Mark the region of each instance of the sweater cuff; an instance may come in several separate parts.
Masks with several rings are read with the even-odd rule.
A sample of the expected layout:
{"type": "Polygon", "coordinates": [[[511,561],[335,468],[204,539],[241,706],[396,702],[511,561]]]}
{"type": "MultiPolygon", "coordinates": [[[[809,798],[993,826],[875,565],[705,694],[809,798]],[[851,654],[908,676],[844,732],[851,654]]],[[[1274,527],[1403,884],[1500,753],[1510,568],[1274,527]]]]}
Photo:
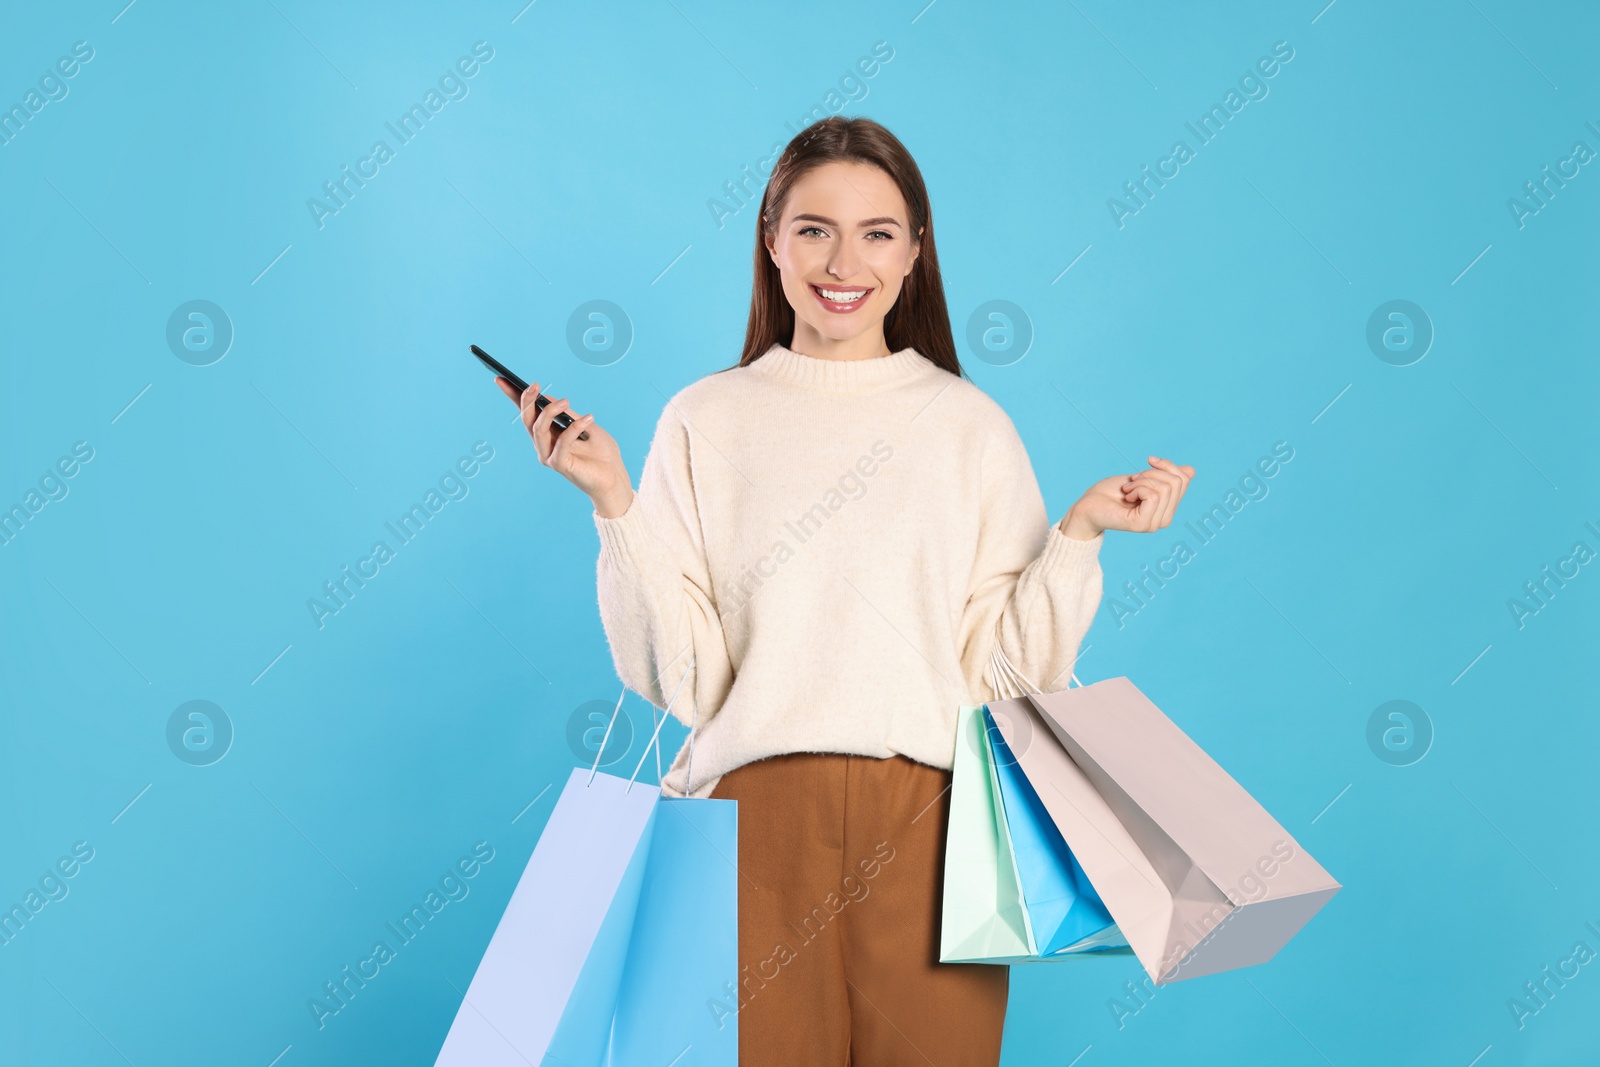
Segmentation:
{"type": "Polygon", "coordinates": [[[591,513],[600,539],[602,556],[617,558],[636,559],[647,556],[653,549],[654,534],[649,529],[637,492],[627,510],[620,516],[612,518],[601,516],[596,509],[591,513]]]}
{"type": "Polygon", "coordinates": [[[1042,568],[1047,572],[1063,571],[1085,574],[1097,564],[1099,551],[1104,542],[1104,531],[1089,540],[1080,540],[1066,536],[1058,523],[1052,525],[1040,558],[1042,568]]]}

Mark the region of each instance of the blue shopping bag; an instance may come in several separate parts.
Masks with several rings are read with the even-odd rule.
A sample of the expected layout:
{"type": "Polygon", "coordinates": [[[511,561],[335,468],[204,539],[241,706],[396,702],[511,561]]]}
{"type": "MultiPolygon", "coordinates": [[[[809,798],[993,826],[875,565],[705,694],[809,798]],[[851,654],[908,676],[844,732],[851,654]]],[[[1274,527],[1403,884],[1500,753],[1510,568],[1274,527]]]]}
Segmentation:
{"type": "Polygon", "coordinates": [[[987,704],[983,709],[986,742],[991,746],[993,763],[1025,905],[1040,957],[1058,954],[1111,927],[1114,921],[1013,755],[987,704]]]}
{"type": "MultiPolygon", "coordinates": [[[[436,1067],[693,1067],[736,1067],[738,1018],[725,1009],[737,979],[737,802],[665,797],[656,789],[598,771],[594,768],[573,770],[468,988],[436,1061],[436,1067]]],[[[658,739],[664,714],[634,774],[658,739]]]]}

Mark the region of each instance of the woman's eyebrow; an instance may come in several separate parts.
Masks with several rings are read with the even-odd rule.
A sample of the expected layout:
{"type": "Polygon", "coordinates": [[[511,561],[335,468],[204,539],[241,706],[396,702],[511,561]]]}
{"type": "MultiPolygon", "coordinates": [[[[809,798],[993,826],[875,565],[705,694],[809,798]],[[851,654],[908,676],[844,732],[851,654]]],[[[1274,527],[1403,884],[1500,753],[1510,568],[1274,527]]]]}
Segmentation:
{"type": "MultiPolygon", "coordinates": [[[[862,220],[858,223],[858,227],[865,227],[881,225],[888,225],[901,226],[900,222],[895,218],[887,216],[883,216],[862,220]]],[[[795,222],[804,221],[814,221],[834,226],[838,225],[837,220],[816,214],[804,213],[795,215],[791,221],[795,222]]]]}

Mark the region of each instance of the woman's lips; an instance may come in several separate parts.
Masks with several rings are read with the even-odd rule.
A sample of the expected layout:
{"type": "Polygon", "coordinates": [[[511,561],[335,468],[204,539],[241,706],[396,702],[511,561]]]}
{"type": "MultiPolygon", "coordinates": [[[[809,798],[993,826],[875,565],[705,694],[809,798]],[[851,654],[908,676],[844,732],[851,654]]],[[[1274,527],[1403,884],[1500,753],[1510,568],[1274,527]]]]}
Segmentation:
{"type": "Polygon", "coordinates": [[[836,294],[849,293],[861,293],[855,299],[845,302],[830,299],[824,295],[822,287],[813,284],[810,287],[818,302],[827,310],[834,313],[843,314],[851,313],[860,308],[874,290],[870,288],[848,287],[828,288],[828,291],[836,294]]]}

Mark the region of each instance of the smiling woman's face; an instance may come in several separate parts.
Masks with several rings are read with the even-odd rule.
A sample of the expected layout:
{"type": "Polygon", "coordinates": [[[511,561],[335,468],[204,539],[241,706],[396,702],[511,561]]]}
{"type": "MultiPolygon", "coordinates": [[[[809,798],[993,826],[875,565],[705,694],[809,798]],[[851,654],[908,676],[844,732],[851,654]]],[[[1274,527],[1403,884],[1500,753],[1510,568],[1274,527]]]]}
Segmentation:
{"type": "Polygon", "coordinates": [[[883,320],[896,302],[919,247],[909,231],[909,212],[897,185],[884,170],[870,164],[833,162],[812,168],[792,185],[774,235],[767,240],[767,248],[779,270],[784,292],[797,317],[790,349],[825,358],[868,358],[888,353],[883,338],[883,320]]]}

